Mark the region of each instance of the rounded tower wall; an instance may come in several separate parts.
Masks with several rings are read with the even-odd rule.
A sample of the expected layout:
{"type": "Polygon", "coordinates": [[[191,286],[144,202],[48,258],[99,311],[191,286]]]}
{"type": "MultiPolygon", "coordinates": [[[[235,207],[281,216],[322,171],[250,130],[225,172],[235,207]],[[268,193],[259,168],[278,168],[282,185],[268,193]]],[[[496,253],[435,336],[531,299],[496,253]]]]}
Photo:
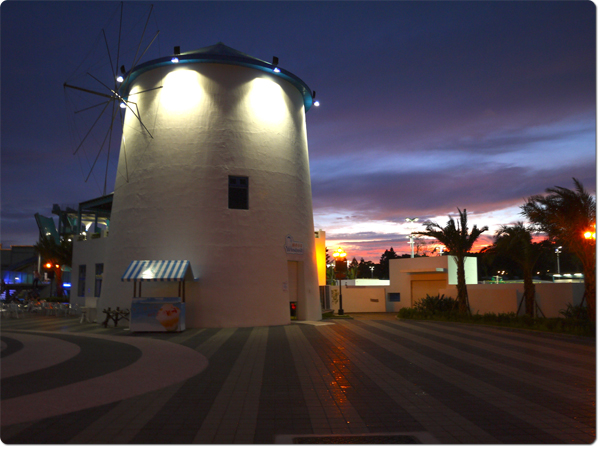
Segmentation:
{"type": "MultiPolygon", "coordinates": [[[[303,98],[299,91],[289,83],[252,68],[226,64],[196,63],[172,70],[160,68],[141,74],[131,86],[129,100],[137,97],[136,92],[154,89],[135,99],[140,118],[151,134],[151,138],[131,111],[127,111],[112,212],[109,249],[100,305],[128,307],[134,288],[120,279],[130,262],[137,259],[188,259],[198,281],[185,283],[187,326],[238,326],[269,325],[289,323],[289,260],[299,273],[303,285],[298,289],[298,311],[301,318],[316,320],[321,317],[314,249],[312,203],[303,98]],[[248,209],[229,209],[229,176],[248,177],[249,188],[248,209]],[[283,248],[288,234],[303,245],[303,254],[290,254],[283,248]]],[[[174,296],[177,292],[177,283],[143,282],[143,296],[174,296]]]]}

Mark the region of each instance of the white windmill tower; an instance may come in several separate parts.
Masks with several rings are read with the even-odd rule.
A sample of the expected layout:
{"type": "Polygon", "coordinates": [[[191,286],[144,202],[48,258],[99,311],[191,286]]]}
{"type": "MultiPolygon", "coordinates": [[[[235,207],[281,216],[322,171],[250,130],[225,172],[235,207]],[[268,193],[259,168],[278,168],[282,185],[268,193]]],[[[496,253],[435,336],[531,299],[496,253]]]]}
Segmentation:
{"type": "MultiPolygon", "coordinates": [[[[98,304],[98,311],[108,307],[130,307],[133,287],[121,279],[133,260],[188,260],[196,281],[186,284],[186,326],[200,327],[276,325],[290,323],[290,302],[296,302],[298,319],[317,320],[321,318],[318,284],[305,113],[316,101],[308,86],[296,76],[278,67],[276,57],[271,64],[219,44],[194,51],[161,58],[136,66],[129,71],[119,90],[126,112],[112,208],[110,235],[106,242],[102,291],[98,304]]],[[[144,283],[144,297],[174,296],[172,282],[144,283]]]]}

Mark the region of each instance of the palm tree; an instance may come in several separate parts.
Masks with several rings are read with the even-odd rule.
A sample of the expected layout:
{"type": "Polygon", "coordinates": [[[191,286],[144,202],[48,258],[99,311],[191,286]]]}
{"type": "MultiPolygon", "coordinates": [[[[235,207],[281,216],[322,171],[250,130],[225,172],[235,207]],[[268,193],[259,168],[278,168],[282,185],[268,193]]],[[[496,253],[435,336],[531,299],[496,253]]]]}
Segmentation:
{"type": "Polygon", "coordinates": [[[583,234],[587,231],[595,231],[596,203],[596,198],[587,192],[580,181],[574,178],[575,190],[565,188],[557,186],[546,189],[547,195],[536,195],[528,198],[522,207],[522,212],[536,227],[540,231],[547,233],[550,239],[559,242],[569,248],[582,262],[585,281],[585,291],[584,298],[587,303],[589,320],[595,321],[596,317],[596,256],[595,239],[586,239],[583,234]]]}
{"type": "Polygon", "coordinates": [[[475,224],[469,234],[467,223],[467,211],[458,209],[460,218],[455,222],[451,217],[444,228],[439,225],[430,221],[425,222],[426,231],[417,232],[417,235],[433,237],[446,247],[450,255],[454,257],[457,267],[457,286],[458,294],[457,298],[460,313],[470,312],[465,275],[465,259],[475,242],[483,232],[488,230],[487,225],[480,229],[475,224]]]}
{"type": "Polygon", "coordinates": [[[54,238],[46,236],[40,236],[40,240],[34,245],[34,248],[44,261],[51,264],[55,274],[57,296],[62,296],[63,292],[62,283],[62,267],[66,266],[70,267],[72,259],[72,242],[63,238],[60,243],[56,243],[54,238]]]}
{"type": "Polygon", "coordinates": [[[523,272],[524,284],[524,291],[526,310],[526,314],[530,316],[534,315],[535,293],[535,286],[533,283],[533,269],[545,246],[545,243],[532,243],[532,237],[533,227],[527,227],[521,222],[511,226],[503,226],[496,232],[494,245],[491,250],[492,252],[503,255],[511,259],[520,266],[523,272]]]}

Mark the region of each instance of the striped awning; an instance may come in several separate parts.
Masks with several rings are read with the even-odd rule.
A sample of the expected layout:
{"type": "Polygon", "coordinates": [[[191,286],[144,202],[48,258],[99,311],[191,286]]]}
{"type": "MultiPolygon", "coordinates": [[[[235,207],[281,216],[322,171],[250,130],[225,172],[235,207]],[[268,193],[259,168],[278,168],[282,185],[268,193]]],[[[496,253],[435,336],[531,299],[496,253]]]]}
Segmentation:
{"type": "Polygon", "coordinates": [[[189,260],[136,260],[131,262],[129,266],[122,277],[122,281],[184,281],[187,273],[191,270],[189,260]]]}

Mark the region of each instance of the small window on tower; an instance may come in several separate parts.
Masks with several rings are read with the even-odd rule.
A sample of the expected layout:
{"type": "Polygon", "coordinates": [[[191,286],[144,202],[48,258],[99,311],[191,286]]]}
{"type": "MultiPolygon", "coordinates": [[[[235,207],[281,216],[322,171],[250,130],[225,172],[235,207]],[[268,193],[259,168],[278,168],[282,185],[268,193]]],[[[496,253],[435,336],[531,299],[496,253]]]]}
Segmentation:
{"type": "Polygon", "coordinates": [[[248,177],[233,176],[229,176],[229,198],[228,205],[229,209],[249,209],[249,181],[248,177]]]}

